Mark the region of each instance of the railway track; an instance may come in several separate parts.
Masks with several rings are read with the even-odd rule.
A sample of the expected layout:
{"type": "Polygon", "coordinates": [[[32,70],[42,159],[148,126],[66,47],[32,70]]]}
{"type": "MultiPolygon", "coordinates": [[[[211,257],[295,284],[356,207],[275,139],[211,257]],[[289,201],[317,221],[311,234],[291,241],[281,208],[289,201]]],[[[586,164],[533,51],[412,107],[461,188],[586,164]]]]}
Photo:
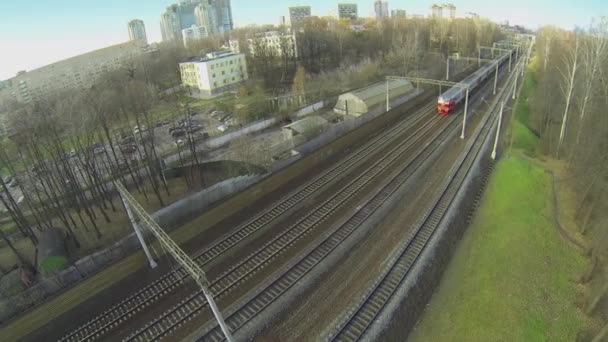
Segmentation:
{"type": "MultiPolygon", "coordinates": [[[[264,228],[325,186],[338,180],[352,168],[362,163],[382,148],[401,135],[404,131],[426,119],[433,104],[431,103],[393,127],[387,133],[373,139],[346,158],[340,163],[309,182],[296,189],[292,194],[272,204],[268,210],[238,228],[233,232],[224,236],[211,246],[195,256],[195,260],[202,265],[206,265],[245,239],[264,228]]],[[[92,341],[102,337],[126,322],[155,302],[172,292],[187,279],[187,273],[181,267],[165,275],[136,292],[60,339],[61,342],[76,341],[92,341]]]]}
{"type": "MultiPolygon", "coordinates": [[[[292,246],[298,241],[318,227],[334,213],[349,202],[355,195],[364,189],[381,175],[397,160],[402,157],[423,139],[428,138],[427,133],[437,129],[443,118],[438,116],[433,116],[430,120],[386,154],[348,183],[344,185],[331,197],[318,205],[294,224],[285,229],[278,235],[234,265],[216,279],[211,282],[210,289],[216,297],[221,298],[229,293],[262,269],[292,246]]],[[[124,341],[150,341],[157,340],[165,336],[192,318],[206,308],[207,304],[201,291],[197,291],[189,296],[154,320],[128,337],[124,341]]]]}
{"type": "MultiPolygon", "coordinates": [[[[325,340],[338,341],[356,341],[360,340],[402,283],[440,223],[455,197],[482,148],[484,142],[497,120],[497,116],[487,115],[475,133],[475,138],[471,140],[464,152],[459,158],[451,171],[451,175],[442,188],[440,194],[416,230],[411,233],[405,243],[398,252],[394,262],[376,281],[365,294],[360,302],[356,304],[336,331],[325,340]]],[[[496,109],[497,101],[489,113],[493,113],[496,109]]]]}
{"type": "MultiPolygon", "coordinates": [[[[333,232],[328,232],[322,240],[312,246],[308,253],[304,253],[290,263],[291,267],[283,273],[278,275],[276,280],[271,279],[270,285],[249,295],[251,299],[231,312],[225,321],[233,333],[238,330],[277,299],[318,264],[349,236],[415,172],[422,163],[436,151],[439,146],[459,125],[459,119],[457,115],[449,116],[442,132],[432,138],[431,143],[427,144],[400,174],[388,181],[386,186],[374,193],[369,202],[359,207],[360,209],[347,220],[344,224],[334,228],[333,232]]],[[[224,337],[216,324],[208,323],[202,336],[198,341],[223,341],[224,337]]],[[[476,94],[473,100],[477,104],[486,92],[476,94]]],[[[176,326],[180,326],[184,322],[179,322],[176,326]]]]}
{"type": "MultiPolygon", "coordinates": [[[[379,188],[369,195],[367,203],[349,217],[344,224],[334,227],[333,231],[328,233],[314,248],[299,257],[290,268],[265,288],[260,290],[247,302],[225,319],[232,332],[239,329],[277,299],[318,264],[355,231],[360,227],[362,223],[380,207],[433,153],[441,143],[457,125],[456,117],[442,119],[441,128],[429,139],[433,143],[426,144],[424,148],[419,149],[408,164],[403,166],[402,170],[383,182],[384,186],[379,188]]],[[[200,341],[224,341],[224,336],[216,325],[208,329],[200,341]]]]}

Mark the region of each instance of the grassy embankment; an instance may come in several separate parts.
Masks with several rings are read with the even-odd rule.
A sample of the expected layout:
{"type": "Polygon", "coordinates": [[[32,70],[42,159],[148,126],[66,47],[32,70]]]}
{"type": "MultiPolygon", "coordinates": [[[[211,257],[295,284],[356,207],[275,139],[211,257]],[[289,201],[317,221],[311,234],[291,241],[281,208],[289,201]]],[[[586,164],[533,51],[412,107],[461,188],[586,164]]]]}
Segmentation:
{"type": "Polygon", "coordinates": [[[584,316],[575,304],[579,294],[576,281],[585,267],[585,259],[561,238],[554,224],[553,216],[551,176],[538,163],[528,158],[535,154],[538,139],[527,127],[529,112],[528,99],[534,96],[536,83],[534,69],[536,63],[531,63],[512,122],[513,143],[511,153],[499,161],[474,219],[464,236],[426,312],[410,337],[410,341],[574,341],[584,324],[584,316]]]}

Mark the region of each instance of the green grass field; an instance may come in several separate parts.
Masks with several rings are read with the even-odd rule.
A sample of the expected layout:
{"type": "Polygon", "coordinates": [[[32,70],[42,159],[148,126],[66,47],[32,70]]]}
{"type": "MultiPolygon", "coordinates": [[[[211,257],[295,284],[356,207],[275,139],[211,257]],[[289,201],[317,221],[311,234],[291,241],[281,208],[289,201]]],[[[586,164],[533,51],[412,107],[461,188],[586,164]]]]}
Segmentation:
{"type": "Polygon", "coordinates": [[[512,157],[499,163],[473,223],[466,233],[425,314],[412,336],[412,341],[575,341],[577,333],[583,324],[583,316],[574,305],[577,295],[575,280],[584,267],[584,259],[560,239],[552,220],[550,175],[546,174],[543,169],[523,159],[512,157]]]}
{"type": "Polygon", "coordinates": [[[579,295],[576,280],[584,270],[586,260],[560,238],[553,220],[551,176],[540,166],[523,156],[535,155],[538,139],[527,127],[530,109],[527,100],[533,95],[536,82],[534,73],[530,71],[525,81],[513,121],[513,150],[510,156],[499,161],[474,219],[459,245],[423,317],[410,337],[412,341],[574,341],[584,324],[584,316],[575,303],[579,295]]]}

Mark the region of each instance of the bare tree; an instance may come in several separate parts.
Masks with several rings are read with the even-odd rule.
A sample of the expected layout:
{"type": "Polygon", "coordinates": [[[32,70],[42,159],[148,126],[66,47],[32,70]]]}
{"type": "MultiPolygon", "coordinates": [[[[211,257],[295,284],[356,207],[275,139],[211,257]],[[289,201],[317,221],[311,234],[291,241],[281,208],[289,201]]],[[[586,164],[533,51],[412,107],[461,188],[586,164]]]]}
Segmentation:
{"type": "Polygon", "coordinates": [[[560,134],[556,150],[556,157],[559,158],[561,147],[565,138],[571,103],[578,69],[579,65],[579,50],[580,42],[578,34],[574,33],[574,47],[567,57],[564,57],[564,64],[565,70],[560,70],[565,84],[562,84],[562,89],[564,92],[566,102],[561,127],[560,134]]]}

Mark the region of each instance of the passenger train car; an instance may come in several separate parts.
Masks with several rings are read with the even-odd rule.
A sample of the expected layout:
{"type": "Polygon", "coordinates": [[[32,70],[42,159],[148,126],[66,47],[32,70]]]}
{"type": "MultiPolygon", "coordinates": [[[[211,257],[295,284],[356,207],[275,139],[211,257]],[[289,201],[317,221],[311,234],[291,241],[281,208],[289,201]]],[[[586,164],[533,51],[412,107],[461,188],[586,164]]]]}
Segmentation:
{"type": "MultiPolygon", "coordinates": [[[[495,72],[496,65],[502,66],[505,61],[509,59],[509,55],[513,51],[502,54],[503,55],[494,61],[485,65],[458,83],[469,87],[469,96],[475,91],[476,87],[485,81],[487,77],[495,72]]],[[[438,113],[441,115],[448,115],[465,97],[466,93],[466,89],[458,86],[454,86],[439,96],[438,101],[438,113]]]]}

